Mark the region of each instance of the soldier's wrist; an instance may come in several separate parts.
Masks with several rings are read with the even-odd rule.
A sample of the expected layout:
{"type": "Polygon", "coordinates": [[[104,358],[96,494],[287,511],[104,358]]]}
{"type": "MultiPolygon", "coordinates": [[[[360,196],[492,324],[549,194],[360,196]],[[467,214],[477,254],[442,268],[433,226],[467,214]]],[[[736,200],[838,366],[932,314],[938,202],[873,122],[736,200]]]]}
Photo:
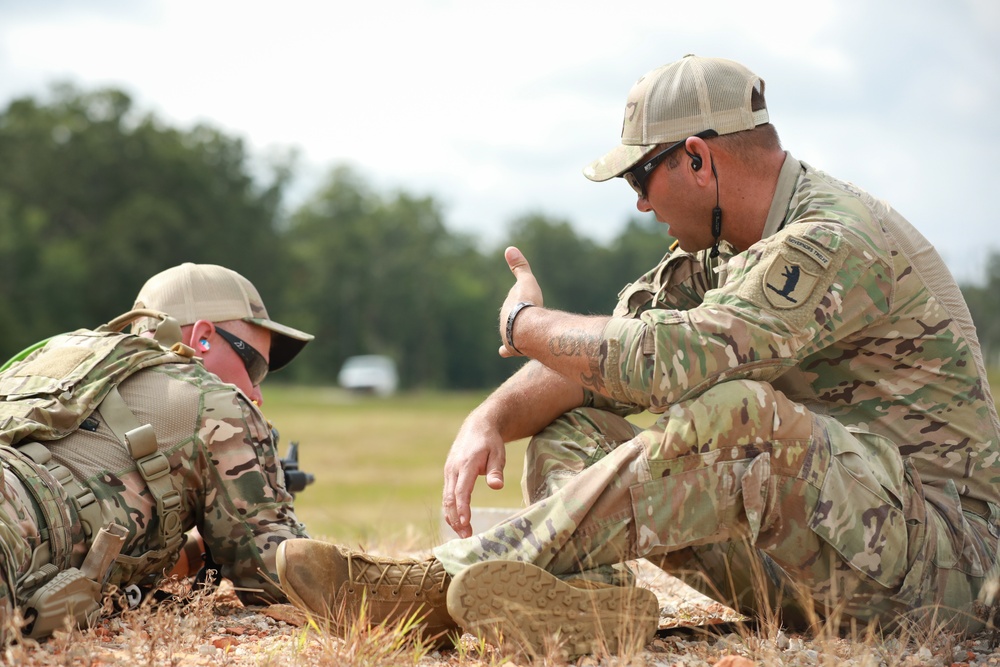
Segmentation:
{"type": "Polygon", "coordinates": [[[514,326],[516,318],[524,309],[535,306],[535,304],[528,302],[519,302],[509,311],[505,329],[506,337],[506,346],[518,354],[524,354],[514,345],[514,326]]]}

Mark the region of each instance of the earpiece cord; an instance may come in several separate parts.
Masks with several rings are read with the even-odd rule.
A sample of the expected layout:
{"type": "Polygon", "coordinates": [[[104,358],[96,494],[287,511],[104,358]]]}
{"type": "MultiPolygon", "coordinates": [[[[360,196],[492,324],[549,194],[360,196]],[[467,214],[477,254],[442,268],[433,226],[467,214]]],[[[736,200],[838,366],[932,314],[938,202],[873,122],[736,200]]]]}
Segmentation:
{"type": "Polygon", "coordinates": [[[716,190],[717,200],[716,205],[712,211],[712,232],[715,242],[710,253],[710,258],[717,258],[719,255],[719,245],[721,233],[722,221],[722,212],[719,203],[719,181],[713,158],[711,162],[711,169],[716,181],[716,190]]]}

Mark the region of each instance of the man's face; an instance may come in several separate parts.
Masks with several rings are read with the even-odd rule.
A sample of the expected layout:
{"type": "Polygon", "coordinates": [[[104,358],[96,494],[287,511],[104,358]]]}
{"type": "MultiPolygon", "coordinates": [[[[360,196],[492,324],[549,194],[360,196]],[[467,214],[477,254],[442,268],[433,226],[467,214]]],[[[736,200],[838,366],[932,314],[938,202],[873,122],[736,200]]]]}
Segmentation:
{"type": "MultiPolygon", "coordinates": [[[[216,375],[225,382],[234,384],[253,401],[262,406],[263,401],[259,386],[252,382],[246,363],[231,343],[216,330],[208,338],[209,350],[195,349],[203,356],[205,368],[216,375]]],[[[271,339],[271,331],[242,321],[228,321],[216,325],[242,341],[268,362],[271,339]]]]}
{"type": "Polygon", "coordinates": [[[693,252],[712,247],[714,240],[712,236],[710,211],[713,201],[704,201],[704,188],[699,187],[686,158],[681,157],[678,164],[672,167],[669,160],[651,172],[646,183],[646,197],[639,197],[636,204],[638,210],[642,212],[652,211],[658,221],[667,224],[670,234],[679,241],[680,246],[684,251],[693,252]]]}

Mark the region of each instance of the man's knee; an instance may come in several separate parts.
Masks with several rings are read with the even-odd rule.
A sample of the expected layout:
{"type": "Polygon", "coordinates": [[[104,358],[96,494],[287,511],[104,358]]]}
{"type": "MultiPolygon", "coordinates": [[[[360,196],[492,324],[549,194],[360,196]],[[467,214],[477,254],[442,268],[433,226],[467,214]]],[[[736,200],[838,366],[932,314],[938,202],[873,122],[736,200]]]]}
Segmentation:
{"type": "Polygon", "coordinates": [[[695,398],[671,406],[657,422],[654,428],[662,431],[662,438],[657,442],[651,442],[650,459],[668,459],[690,454],[704,454],[710,451],[736,446],[750,447],[775,441],[807,441],[811,438],[814,426],[812,413],[802,405],[792,401],[767,383],[744,380],[736,380],[717,384],[695,398]]]}
{"type": "Polygon", "coordinates": [[[615,414],[592,408],[581,408],[566,413],[553,422],[531,439],[526,450],[522,489],[525,500],[530,504],[551,495],[565,482],[608,454],[621,443],[634,438],[641,429],[615,414]]]}

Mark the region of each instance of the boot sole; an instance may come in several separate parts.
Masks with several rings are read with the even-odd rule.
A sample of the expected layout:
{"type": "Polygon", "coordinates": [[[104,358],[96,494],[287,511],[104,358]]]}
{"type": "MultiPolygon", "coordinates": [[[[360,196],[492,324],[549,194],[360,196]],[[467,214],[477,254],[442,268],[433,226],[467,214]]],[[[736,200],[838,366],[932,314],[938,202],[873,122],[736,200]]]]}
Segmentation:
{"type": "Polygon", "coordinates": [[[454,578],[446,595],[449,614],[467,631],[485,638],[496,646],[542,658],[558,651],[572,658],[593,653],[604,653],[610,656],[635,653],[653,639],[659,623],[659,607],[656,595],[647,589],[632,587],[576,588],[532,564],[512,561],[487,561],[468,567],[454,578]]]}

